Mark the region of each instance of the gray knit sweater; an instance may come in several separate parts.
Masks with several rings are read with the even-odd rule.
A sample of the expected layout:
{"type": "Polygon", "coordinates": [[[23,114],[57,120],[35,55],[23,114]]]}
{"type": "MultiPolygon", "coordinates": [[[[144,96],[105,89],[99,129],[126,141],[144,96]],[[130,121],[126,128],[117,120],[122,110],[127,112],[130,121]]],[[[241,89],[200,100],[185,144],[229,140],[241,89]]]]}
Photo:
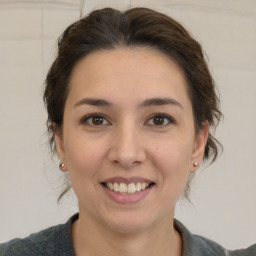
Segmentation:
{"type": "MultiPolygon", "coordinates": [[[[54,226],[34,234],[32,234],[26,238],[22,239],[14,239],[6,243],[0,244],[0,256],[75,256],[75,254],[72,243],[71,228],[73,222],[78,218],[78,213],[68,220],[65,224],[54,226]]],[[[183,244],[183,256],[256,256],[256,244],[246,249],[231,251],[226,250],[223,247],[212,241],[203,237],[191,234],[184,225],[182,225],[179,221],[175,220],[175,226],[182,236],[183,244]]]]}

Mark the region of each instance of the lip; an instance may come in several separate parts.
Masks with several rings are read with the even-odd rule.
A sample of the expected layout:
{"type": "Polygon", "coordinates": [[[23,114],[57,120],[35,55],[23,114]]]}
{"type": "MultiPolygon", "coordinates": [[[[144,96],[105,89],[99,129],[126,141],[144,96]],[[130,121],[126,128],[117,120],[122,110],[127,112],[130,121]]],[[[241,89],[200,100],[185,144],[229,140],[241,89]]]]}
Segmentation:
{"type": "Polygon", "coordinates": [[[116,176],[118,177],[114,177],[103,180],[101,183],[109,183],[107,182],[116,183],[114,182],[119,183],[123,183],[127,184],[140,182],[141,183],[145,182],[146,183],[155,183],[151,180],[140,177],[132,177],[128,178],[120,177],[116,176]]]}
{"type": "Polygon", "coordinates": [[[121,194],[113,191],[102,185],[102,187],[105,192],[109,198],[116,202],[120,204],[133,204],[143,200],[151,191],[154,186],[151,186],[144,190],[142,190],[133,194],[121,194]]]}
{"type": "Polygon", "coordinates": [[[144,190],[142,190],[133,194],[121,194],[111,190],[103,184],[109,182],[113,183],[117,182],[118,183],[123,183],[127,184],[132,183],[143,182],[153,184],[151,183],[156,184],[151,180],[140,177],[133,177],[129,178],[119,177],[112,177],[101,182],[101,185],[104,191],[109,198],[117,203],[122,204],[133,204],[137,203],[141,201],[147,197],[154,187],[154,185],[149,187],[144,190]]]}

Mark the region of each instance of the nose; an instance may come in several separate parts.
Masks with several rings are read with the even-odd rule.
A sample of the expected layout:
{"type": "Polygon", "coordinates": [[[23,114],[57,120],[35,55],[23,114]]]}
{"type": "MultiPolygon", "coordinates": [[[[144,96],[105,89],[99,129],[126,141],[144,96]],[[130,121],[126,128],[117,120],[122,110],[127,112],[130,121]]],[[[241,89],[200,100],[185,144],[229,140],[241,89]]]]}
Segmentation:
{"type": "Polygon", "coordinates": [[[115,165],[119,165],[125,169],[130,169],[142,163],[146,160],[146,152],[144,146],[142,133],[141,135],[138,127],[137,129],[135,124],[123,124],[116,128],[112,138],[111,145],[108,156],[110,161],[115,165]]]}

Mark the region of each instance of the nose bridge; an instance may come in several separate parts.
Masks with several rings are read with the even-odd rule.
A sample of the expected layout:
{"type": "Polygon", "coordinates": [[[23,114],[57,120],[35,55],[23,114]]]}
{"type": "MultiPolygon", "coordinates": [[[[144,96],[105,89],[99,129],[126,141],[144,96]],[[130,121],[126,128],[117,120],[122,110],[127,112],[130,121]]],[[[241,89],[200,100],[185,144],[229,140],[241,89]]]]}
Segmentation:
{"type": "Polygon", "coordinates": [[[110,155],[112,161],[121,165],[126,168],[131,167],[135,164],[138,164],[144,161],[146,156],[145,151],[143,145],[139,127],[137,126],[135,120],[134,122],[132,118],[128,119],[128,118],[118,124],[116,128],[114,133],[111,150],[110,155]]]}

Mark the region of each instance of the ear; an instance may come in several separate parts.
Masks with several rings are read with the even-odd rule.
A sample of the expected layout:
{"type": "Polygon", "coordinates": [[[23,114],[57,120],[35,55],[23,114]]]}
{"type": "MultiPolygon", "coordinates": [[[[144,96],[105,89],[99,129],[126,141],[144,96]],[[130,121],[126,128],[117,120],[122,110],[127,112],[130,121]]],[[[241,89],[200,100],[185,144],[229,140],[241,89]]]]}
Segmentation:
{"type": "Polygon", "coordinates": [[[60,163],[64,163],[65,165],[66,166],[62,167],[61,171],[67,171],[66,158],[66,156],[64,146],[63,137],[62,132],[57,129],[53,129],[55,130],[54,133],[54,139],[56,147],[58,158],[59,156],[60,163]]]}
{"type": "Polygon", "coordinates": [[[208,121],[203,122],[203,126],[198,133],[195,138],[192,156],[191,161],[191,172],[195,172],[197,170],[201,163],[202,163],[205,149],[205,146],[207,142],[208,137],[209,125],[208,121]],[[195,164],[196,163],[198,164],[195,164]]]}

